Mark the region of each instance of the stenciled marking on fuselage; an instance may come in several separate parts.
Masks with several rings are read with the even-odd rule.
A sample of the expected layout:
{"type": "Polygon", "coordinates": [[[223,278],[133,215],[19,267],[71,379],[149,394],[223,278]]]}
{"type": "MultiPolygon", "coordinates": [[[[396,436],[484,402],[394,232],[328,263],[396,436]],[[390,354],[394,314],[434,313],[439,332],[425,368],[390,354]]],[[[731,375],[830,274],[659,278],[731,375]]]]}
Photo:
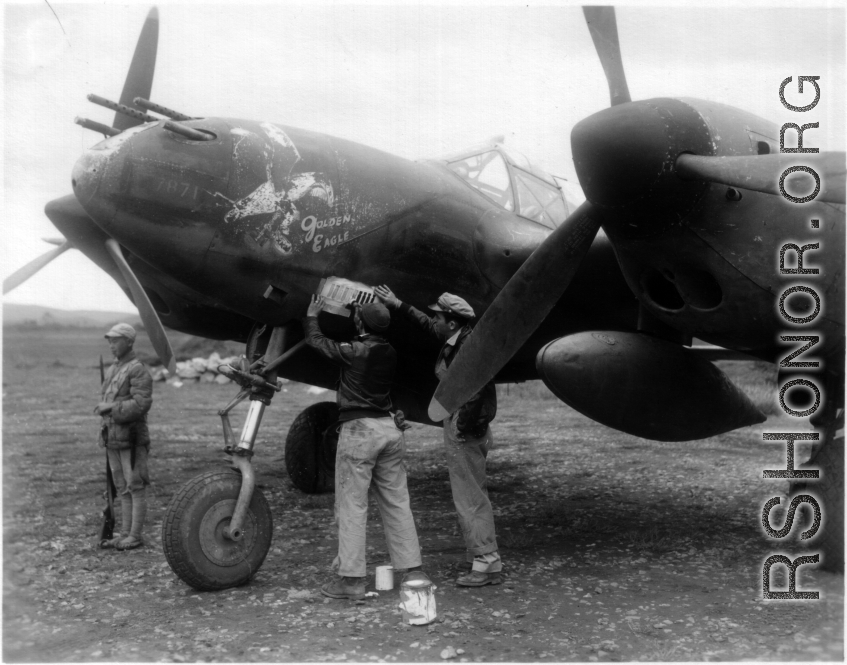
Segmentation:
{"type": "Polygon", "coordinates": [[[198,198],[199,191],[205,191],[197,184],[190,182],[161,177],[156,179],[157,185],[153,191],[157,193],[175,194],[179,198],[189,198],[195,202],[198,198]]]}
{"type": "MultiPolygon", "coordinates": [[[[332,186],[322,173],[309,172],[291,175],[291,171],[301,158],[294,144],[281,129],[268,123],[260,124],[270,141],[265,142],[265,163],[267,180],[246,196],[236,201],[224,217],[224,221],[229,224],[250,219],[260,215],[272,215],[265,223],[253,228],[246,227],[243,231],[259,244],[270,242],[275,250],[283,254],[288,254],[294,249],[288,238],[290,225],[299,219],[300,215],[295,203],[307,194],[323,201],[331,207],[334,203],[332,186]],[[278,190],[274,180],[275,169],[280,180],[280,171],[285,171],[284,180],[278,190]]],[[[255,133],[242,128],[233,128],[232,133],[239,138],[233,149],[234,160],[247,159],[238,153],[241,141],[248,137],[258,137],[255,133]]]]}
{"type": "Polygon", "coordinates": [[[349,225],[353,218],[349,213],[319,220],[313,214],[304,218],[301,223],[301,229],[306,232],[304,239],[306,244],[312,243],[312,251],[317,253],[328,247],[333,247],[349,239],[349,230],[340,231],[341,225],[349,225]],[[315,232],[322,229],[326,231],[323,234],[315,232]]]}

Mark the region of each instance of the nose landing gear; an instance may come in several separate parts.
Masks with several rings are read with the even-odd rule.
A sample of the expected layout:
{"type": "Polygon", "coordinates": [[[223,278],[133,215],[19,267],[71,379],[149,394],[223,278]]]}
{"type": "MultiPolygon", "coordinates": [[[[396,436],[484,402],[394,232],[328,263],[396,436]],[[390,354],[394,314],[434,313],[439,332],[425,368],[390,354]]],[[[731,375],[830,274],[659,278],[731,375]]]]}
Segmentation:
{"type": "Polygon", "coordinates": [[[207,591],[224,589],[245,583],[254,575],[264,561],[271,544],[273,525],[270,507],[261,490],[254,490],[242,523],[239,539],[226,536],[242,485],[241,475],[233,470],[208,471],[194,478],[181,488],[169,504],[163,525],[163,546],[167,560],[174,572],[185,582],[197,590],[207,591]]]}
{"type": "Polygon", "coordinates": [[[261,566],[270,548],[273,530],[273,521],[268,501],[256,486],[252,462],[253,448],[264,411],[279,388],[275,369],[304,345],[302,340],[291,346],[294,331],[275,327],[268,335],[265,326],[255,328],[247,344],[248,358],[260,356],[248,369],[227,368],[221,370],[241,385],[241,392],[219,413],[223,426],[226,452],[232,458],[232,469],[206,472],[192,479],[179,490],[167,506],[162,529],[163,549],[169,565],[182,580],[195,589],[204,591],[224,589],[246,583],[261,566]],[[235,442],[227,414],[234,406],[249,397],[251,403],[239,440],[235,442]],[[259,345],[267,345],[264,353],[255,353],[259,345]]]}

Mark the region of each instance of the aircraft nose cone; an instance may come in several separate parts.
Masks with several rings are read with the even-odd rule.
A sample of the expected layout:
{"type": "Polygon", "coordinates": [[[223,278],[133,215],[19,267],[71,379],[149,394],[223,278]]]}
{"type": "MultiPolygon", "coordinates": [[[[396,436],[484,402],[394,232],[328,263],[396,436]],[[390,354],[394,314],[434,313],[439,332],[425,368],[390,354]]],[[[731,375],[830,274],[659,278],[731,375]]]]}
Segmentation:
{"type": "Polygon", "coordinates": [[[96,151],[88,150],[76,162],[72,171],[72,185],[74,193],[79,201],[84,204],[91,201],[96,192],[106,165],[104,155],[96,151]]]}
{"type": "Polygon", "coordinates": [[[571,141],[577,175],[588,200],[600,207],[630,213],[637,211],[655,213],[670,205],[677,213],[685,211],[704,190],[703,182],[683,182],[674,172],[675,159],[682,151],[703,155],[713,154],[714,149],[709,128],[696,110],[682,101],[673,99],[656,99],[618,105],[599,112],[579,122],[572,130],[571,141]]]}

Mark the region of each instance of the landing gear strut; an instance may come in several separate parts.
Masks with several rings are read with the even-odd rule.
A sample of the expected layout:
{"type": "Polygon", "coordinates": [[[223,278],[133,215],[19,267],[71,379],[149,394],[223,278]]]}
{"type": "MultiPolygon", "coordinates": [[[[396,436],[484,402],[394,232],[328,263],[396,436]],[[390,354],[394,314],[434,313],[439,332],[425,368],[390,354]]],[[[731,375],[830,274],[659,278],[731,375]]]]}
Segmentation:
{"type": "Polygon", "coordinates": [[[220,371],[239,383],[243,389],[220,413],[224,430],[225,452],[232,457],[232,469],[204,473],[192,479],[173,497],[166,510],[162,530],[163,549],[169,565],[183,581],[198,590],[218,590],[240,585],[248,581],[261,566],[270,548],[273,526],[270,508],[262,492],[255,487],[255,476],[252,462],[253,448],[264,411],[279,388],[277,384],[276,368],[305,344],[302,340],[283,353],[291,336],[285,328],[274,328],[267,336],[265,327],[255,328],[247,345],[247,358],[259,357],[247,370],[221,366],[220,371]],[[236,443],[227,415],[234,406],[249,397],[251,403],[240,437],[236,443]],[[257,347],[267,345],[263,354],[257,347]]]}

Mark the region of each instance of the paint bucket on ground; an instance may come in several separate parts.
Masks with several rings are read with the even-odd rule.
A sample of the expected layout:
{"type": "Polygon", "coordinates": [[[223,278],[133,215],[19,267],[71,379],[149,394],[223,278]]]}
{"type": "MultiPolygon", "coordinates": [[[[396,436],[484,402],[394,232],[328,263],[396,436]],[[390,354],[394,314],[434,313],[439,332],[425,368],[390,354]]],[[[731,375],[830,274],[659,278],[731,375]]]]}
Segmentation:
{"type": "Polygon", "coordinates": [[[427,579],[413,579],[402,582],[400,589],[400,607],[403,614],[403,622],[413,625],[427,625],[436,619],[436,600],[434,594],[436,587],[427,579]]]}
{"type": "Polygon", "coordinates": [[[392,590],[394,587],[394,575],[393,566],[390,565],[376,566],[375,585],[376,590],[392,590]]]}

